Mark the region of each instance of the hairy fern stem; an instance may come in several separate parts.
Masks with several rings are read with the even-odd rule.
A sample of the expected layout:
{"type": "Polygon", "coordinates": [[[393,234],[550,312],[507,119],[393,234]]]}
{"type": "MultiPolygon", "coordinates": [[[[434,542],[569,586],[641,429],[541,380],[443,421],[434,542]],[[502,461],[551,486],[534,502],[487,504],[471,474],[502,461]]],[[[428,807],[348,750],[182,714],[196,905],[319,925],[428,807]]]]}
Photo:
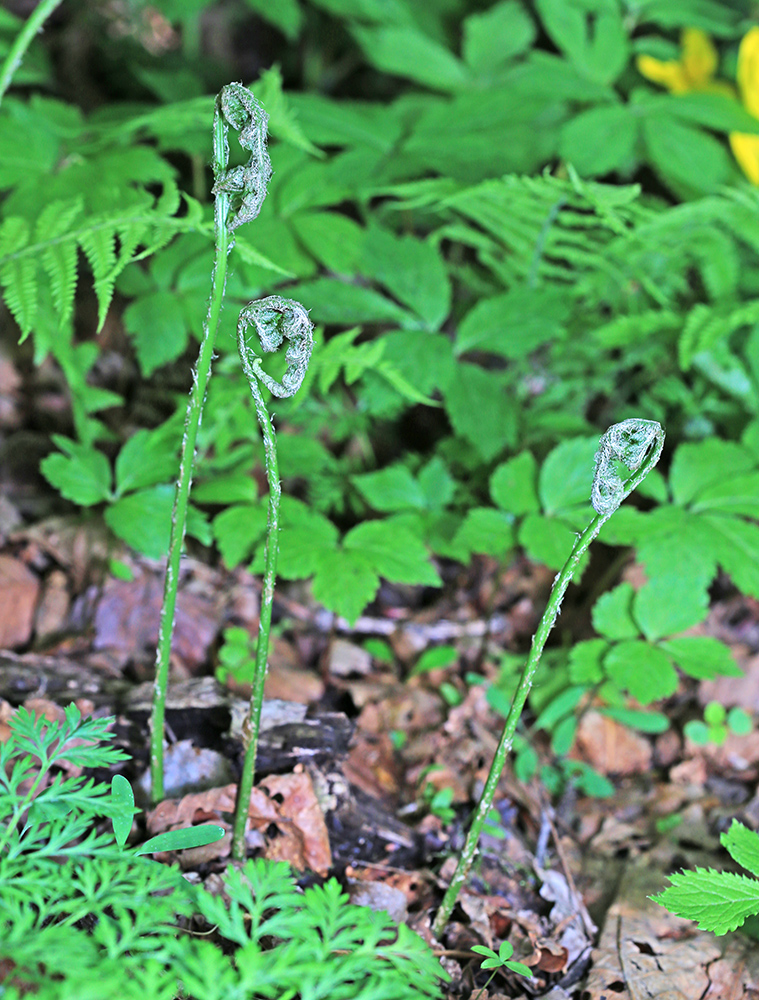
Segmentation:
{"type": "Polygon", "coordinates": [[[14,41],[5,59],[0,67],[0,102],[10,86],[14,75],[21,63],[33,39],[41,31],[42,26],[63,0],[41,0],[32,12],[14,41]]]}
{"type": "Polygon", "coordinates": [[[267,534],[265,548],[265,562],[254,672],[248,718],[244,726],[244,760],[238,789],[233,829],[232,858],[243,861],[245,855],[245,832],[248,815],[248,805],[254,781],[256,758],[268,657],[270,631],[278,552],[279,512],[281,493],[274,428],[259,385],[259,380],[278,398],[293,396],[302,383],[313,346],[312,325],[301,303],[275,296],[249,303],[240,314],[238,325],[238,348],[242,367],[249,384],[261,430],[265,454],[265,467],[269,491],[267,534]],[[250,323],[254,325],[263,349],[268,352],[276,351],[286,337],[290,342],[286,356],[288,366],[280,384],[262,370],[261,360],[246,343],[246,331],[250,323]]]}
{"type": "Polygon", "coordinates": [[[164,747],[165,707],[182,548],[184,541],[196,446],[212,365],[214,349],[226,284],[228,256],[234,244],[233,230],[239,225],[256,217],[264,199],[271,168],[266,146],[267,114],[251,94],[239,84],[230,84],[217,96],[213,130],[213,144],[215,255],[208,311],[187,409],[179,472],[174,499],[163,601],[160,618],[152,712],[150,721],[151,739],[150,764],[152,801],[158,802],[164,796],[164,747]],[[240,145],[252,153],[247,165],[228,169],[229,151],[228,134],[230,126],[239,131],[240,145]]]}
{"type": "Polygon", "coordinates": [[[433,932],[439,939],[445,927],[470,869],[485,822],[492,808],[497,787],[511,747],[520,717],[529,695],[545,644],[558,616],[564,596],[582,557],[603,526],[624,500],[643,480],[658,462],[664,445],[664,430],[658,422],[639,419],[630,419],[614,425],[601,437],[597,453],[591,498],[596,515],[578,538],[567,561],[555,579],[546,608],[533,639],[531,648],[501,734],[490,770],[455,871],[432,925],[433,932]],[[625,481],[621,478],[616,463],[624,465],[632,474],[625,481]]]}

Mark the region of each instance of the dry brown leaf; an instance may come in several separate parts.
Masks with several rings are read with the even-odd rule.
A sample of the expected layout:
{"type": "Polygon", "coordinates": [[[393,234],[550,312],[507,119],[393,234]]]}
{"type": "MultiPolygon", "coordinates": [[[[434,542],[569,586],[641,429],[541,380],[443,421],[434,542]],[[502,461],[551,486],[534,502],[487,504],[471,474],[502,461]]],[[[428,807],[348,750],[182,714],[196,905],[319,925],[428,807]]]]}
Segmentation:
{"type": "Polygon", "coordinates": [[[12,648],[29,643],[32,633],[35,609],[40,589],[39,579],[23,562],[10,556],[0,555],[0,648],[12,648]]]}
{"type": "Polygon", "coordinates": [[[285,821],[289,821],[302,838],[302,855],[297,864],[295,859],[284,857],[299,869],[308,868],[325,876],[332,864],[329,836],[321,807],[316,796],[310,776],[304,771],[297,771],[287,775],[271,775],[259,782],[275,799],[281,796],[282,800],[278,807],[279,817],[278,825],[283,832],[291,834],[285,821]]]}
{"type": "Polygon", "coordinates": [[[651,769],[652,748],[649,740],[613,719],[591,710],[581,718],[577,733],[576,748],[578,756],[598,771],[604,774],[629,775],[639,773],[645,773],[651,769]]]}

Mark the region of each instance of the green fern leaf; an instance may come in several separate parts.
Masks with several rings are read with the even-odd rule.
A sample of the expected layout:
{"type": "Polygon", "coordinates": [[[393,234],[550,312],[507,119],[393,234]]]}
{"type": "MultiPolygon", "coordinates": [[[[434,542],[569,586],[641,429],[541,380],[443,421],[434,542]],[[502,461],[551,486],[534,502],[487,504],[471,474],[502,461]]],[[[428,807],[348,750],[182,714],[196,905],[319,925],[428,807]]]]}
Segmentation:
{"type": "Polygon", "coordinates": [[[22,331],[22,341],[31,332],[37,312],[37,266],[35,260],[25,253],[29,238],[29,227],[23,218],[11,217],[6,219],[0,228],[0,282],[4,290],[7,305],[22,331]]]}

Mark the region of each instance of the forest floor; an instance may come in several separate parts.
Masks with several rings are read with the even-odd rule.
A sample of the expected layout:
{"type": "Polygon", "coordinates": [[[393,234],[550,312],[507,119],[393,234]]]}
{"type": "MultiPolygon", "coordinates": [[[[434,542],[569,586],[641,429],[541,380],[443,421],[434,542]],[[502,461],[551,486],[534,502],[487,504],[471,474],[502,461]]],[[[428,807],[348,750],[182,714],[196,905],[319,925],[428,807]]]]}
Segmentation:
{"type": "MultiPolygon", "coordinates": [[[[250,852],[288,861],[308,879],[336,874],[355,902],[386,909],[430,940],[452,978],[449,996],[475,1000],[486,979],[472,945],[495,947],[508,936],[518,959],[532,967],[533,981],[498,973],[481,1000],[521,996],[686,1000],[759,996],[759,951],[745,934],[717,938],[670,914],[647,898],[666,887],[665,875],[680,868],[729,866],[718,839],[734,817],[759,828],[759,730],[700,747],[682,737],[682,719],[696,716],[710,700],[759,713],[759,604],[724,588],[701,631],[729,643],[745,675],[683,687],[662,707],[673,723],[661,736],[640,735],[583,705],[574,754],[610,780],[617,791],[611,798],[587,798],[569,788],[551,798],[537,780],[521,784],[507,768],[496,801],[501,823],[483,838],[481,854],[442,942],[433,941],[429,925],[462,843],[464,825],[486,775],[502,724],[473,675],[495,681],[504,652],[524,653],[545,604],[553,574],[520,558],[508,564],[481,558],[468,567],[445,566],[446,586],[434,603],[420,604],[418,591],[384,586],[373,606],[352,628],[314,603],[304,585],[279,584],[249,842],[250,852]],[[422,655],[444,646],[438,664],[422,655]]],[[[147,719],[162,587],[162,567],[115,545],[97,516],[51,515],[51,491],[37,473],[45,412],[49,423],[66,406],[59,384],[42,385],[46,372],[35,371],[33,385],[4,359],[0,371],[0,726],[20,704],[53,717],[72,700],[84,711],[116,716],[117,743],[133,757],[124,774],[146,789],[147,719]],[[129,570],[118,580],[107,572],[114,558],[129,570]]],[[[219,681],[221,633],[232,625],[256,635],[261,581],[242,570],[230,572],[197,551],[183,563],[169,695],[167,801],[146,813],[146,837],[174,825],[212,821],[228,828],[241,756],[241,725],[247,704],[245,684],[219,681]]],[[[167,858],[212,879],[228,862],[230,836],[219,843],[167,858]]],[[[544,734],[532,733],[542,763],[553,763],[544,734]]],[[[582,603],[572,590],[564,614],[583,615],[582,603]]],[[[632,562],[624,571],[631,581],[640,570],[632,562]]]]}

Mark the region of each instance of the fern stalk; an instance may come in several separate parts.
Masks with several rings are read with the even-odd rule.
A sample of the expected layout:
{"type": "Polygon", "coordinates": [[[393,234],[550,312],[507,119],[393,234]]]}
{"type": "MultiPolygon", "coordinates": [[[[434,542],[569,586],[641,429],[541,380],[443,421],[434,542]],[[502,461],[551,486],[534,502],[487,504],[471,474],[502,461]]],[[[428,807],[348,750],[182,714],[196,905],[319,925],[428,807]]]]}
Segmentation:
{"type": "Polygon", "coordinates": [[[271,168],[266,148],[267,115],[252,95],[238,83],[224,87],[217,99],[213,130],[213,143],[215,255],[208,311],[187,409],[179,472],[172,513],[168,558],[160,620],[151,721],[151,796],[154,803],[164,796],[164,748],[165,708],[182,547],[184,541],[197,438],[201,423],[225,289],[228,255],[234,244],[233,229],[256,217],[265,196],[271,168]],[[228,169],[229,155],[228,133],[230,125],[239,131],[240,144],[251,153],[250,161],[244,166],[228,169]]]}
{"type": "Polygon", "coordinates": [[[486,782],[455,871],[432,925],[433,933],[439,938],[443,932],[472,864],[485,822],[491,810],[499,781],[512,745],[517,726],[532,686],[545,644],[558,616],[564,596],[582,557],[598,534],[602,526],[618,508],[622,502],[644,479],[659,460],[664,445],[664,430],[657,422],[638,419],[630,419],[614,425],[602,436],[596,456],[596,466],[591,496],[596,515],[575,542],[570,556],[555,579],[546,608],[533,639],[531,649],[510,707],[486,782]],[[631,471],[630,477],[622,481],[615,463],[621,463],[631,471]]]}
{"type": "Polygon", "coordinates": [[[33,39],[40,30],[45,22],[63,0],[41,0],[31,14],[15,39],[5,59],[0,67],[0,104],[10,85],[13,77],[20,65],[33,39]]]}
{"type": "Polygon", "coordinates": [[[265,456],[265,467],[269,491],[268,518],[258,636],[249,713],[244,725],[244,759],[237,797],[233,828],[232,857],[238,861],[245,858],[245,832],[248,815],[248,805],[254,781],[256,758],[267,665],[278,551],[279,511],[281,495],[275,433],[259,384],[263,383],[276,396],[282,398],[292,396],[300,386],[305,375],[313,344],[312,325],[301,303],[276,296],[249,303],[240,314],[238,325],[238,348],[242,367],[249,384],[261,430],[265,456]],[[290,342],[286,357],[288,366],[280,384],[262,371],[261,360],[246,343],[245,335],[249,324],[254,324],[263,349],[269,352],[276,351],[286,337],[290,342]]]}

